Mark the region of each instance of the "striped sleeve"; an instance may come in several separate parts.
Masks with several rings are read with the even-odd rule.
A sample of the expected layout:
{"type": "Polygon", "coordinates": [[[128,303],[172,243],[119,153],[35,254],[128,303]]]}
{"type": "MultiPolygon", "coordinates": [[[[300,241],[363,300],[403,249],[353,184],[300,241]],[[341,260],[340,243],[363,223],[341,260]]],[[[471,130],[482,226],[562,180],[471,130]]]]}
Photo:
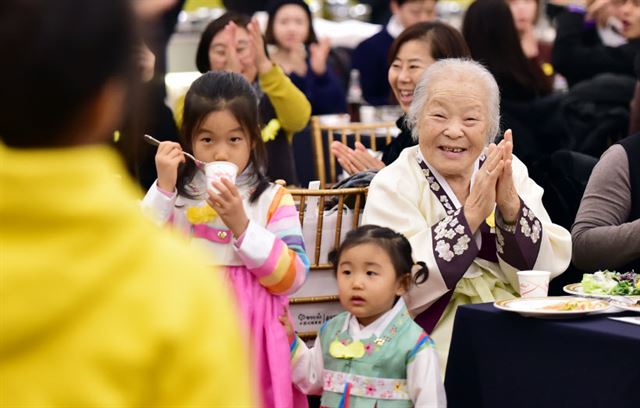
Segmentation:
{"type": "Polygon", "coordinates": [[[263,227],[251,220],[240,243],[236,245],[237,252],[246,267],[258,278],[260,283],[272,293],[277,294],[289,294],[295,292],[305,281],[309,268],[309,261],[306,255],[297,211],[291,195],[284,188],[280,188],[276,194],[269,210],[267,227],[263,227]]]}
{"type": "Polygon", "coordinates": [[[305,350],[305,346],[301,339],[300,338],[296,336],[293,341],[290,345],[290,356],[292,363],[294,363],[300,359],[304,354],[305,350]]]}
{"type": "Polygon", "coordinates": [[[407,363],[407,386],[413,406],[418,407],[440,407],[445,408],[447,405],[444,384],[442,380],[438,354],[430,337],[423,332],[418,339],[408,356],[407,363]]]}
{"type": "Polygon", "coordinates": [[[414,360],[417,353],[426,348],[434,348],[435,345],[432,339],[424,332],[422,332],[413,348],[409,353],[407,357],[407,363],[411,363],[414,360]]]}
{"type": "Polygon", "coordinates": [[[312,348],[308,348],[302,340],[297,337],[291,347],[291,375],[292,381],[299,390],[308,395],[321,395],[324,381],[323,376],[324,366],[322,349],[320,339],[318,336],[312,348]]]}

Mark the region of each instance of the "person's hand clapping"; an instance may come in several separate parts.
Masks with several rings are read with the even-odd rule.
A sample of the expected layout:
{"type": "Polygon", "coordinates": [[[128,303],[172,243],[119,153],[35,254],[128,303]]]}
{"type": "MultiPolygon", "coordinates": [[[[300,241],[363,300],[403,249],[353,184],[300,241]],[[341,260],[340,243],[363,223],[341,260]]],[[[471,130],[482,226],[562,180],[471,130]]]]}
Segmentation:
{"type": "Polygon", "coordinates": [[[252,54],[242,61],[243,64],[248,64],[253,63],[260,74],[264,74],[271,70],[273,65],[271,61],[267,56],[261,31],[257,20],[255,16],[247,26],[247,30],[249,34],[250,47],[252,48],[253,52],[247,54],[252,54]]]}
{"type": "Polygon", "coordinates": [[[179,164],[185,162],[185,157],[181,145],[177,143],[167,141],[159,143],[155,158],[156,168],[158,176],[157,185],[160,189],[170,192],[174,191],[176,185],[178,168],[179,164]]]}
{"type": "Polygon", "coordinates": [[[289,71],[294,72],[298,75],[302,77],[306,75],[307,71],[307,64],[306,59],[307,53],[304,44],[300,44],[300,45],[297,49],[290,51],[290,67],[289,71]]]}
{"type": "Polygon", "coordinates": [[[237,73],[241,73],[242,69],[241,62],[238,55],[236,48],[237,44],[236,34],[238,29],[237,25],[232,21],[225,26],[224,31],[224,38],[226,46],[226,61],[224,69],[227,71],[237,73]]]}
{"type": "Polygon", "coordinates": [[[586,4],[587,12],[586,18],[590,20],[595,20],[598,27],[605,27],[611,14],[611,0],[587,0],[586,4]]]}
{"type": "Polygon", "coordinates": [[[351,175],[363,171],[372,169],[377,170],[384,168],[385,164],[380,160],[372,156],[363,144],[357,141],[355,145],[356,149],[352,149],[338,141],[333,141],[330,148],[332,152],[344,170],[351,175]]]}
{"type": "Polygon", "coordinates": [[[327,69],[327,59],[331,49],[331,43],[329,39],[323,38],[317,43],[312,43],[309,48],[310,54],[310,66],[314,73],[318,76],[324,75],[327,69]]]}
{"type": "Polygon", "coordinates": [[[493,143],[489,146],[485,162],[476,174],[474,183],[464,205],[464,214],[473,234],[477,230],[482,223],[493,211],[496,203],[496,186],[498,178],[502,173],[504,167],[503,152],[504,141],[497,146],[493,143]]]}
{"type": "Polygon", "coordinates": [[[520,200],[513,181],[512,163],[513,159],[512,150],[513,152],[513,139],[511,129],[504,132],[504,138],[501,144],[503,144],[503,160],[504,164],[502,172],[498,177],[496,188],[496,203],[504,221],[510,225],[515,222],[520,209],[520,200]]]}
{"type": "Polygon", "coordinates": [[[223,178],[218,182],[212,182],[212,185],[219,193],[213,192],[215,191],[208,187],[208,193],[207,202],[218,214],[226,226],[231,230],[235,237],[241,236],[247,228],[249,221],[244,209],[242,197],[236,186],[229,179],[223,178]]]}

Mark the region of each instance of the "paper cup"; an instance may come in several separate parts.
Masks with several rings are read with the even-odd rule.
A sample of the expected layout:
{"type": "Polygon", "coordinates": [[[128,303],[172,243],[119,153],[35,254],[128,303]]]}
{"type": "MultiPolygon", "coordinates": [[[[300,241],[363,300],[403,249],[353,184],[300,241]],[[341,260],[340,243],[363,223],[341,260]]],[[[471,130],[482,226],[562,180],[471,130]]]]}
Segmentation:
{"type": "Polygon", "coordinates": [[[524,298],[529,297],[546,297],[548,294],[548,290],[550,278],[550,272],[542,271],[521,271],[517,272],[519,283],[520,296],[524,298]]]}
{"type": "Polygon", "coordinates": [[[366,106],[360,106],[359,111],[360,122],[363,123],[375,123],[376,121],[376,108],[373,106],[368,106],[364,105],[366,106]]]}
{"type": "Polygon", "coordinates": [[[216,161],[207,163],[205,167],[205,172],[207,180],[207,188],[211,190],[216,193],[220,192],[212,186],[212,182],[220,182],[221,178],[226,178],[235,184],[236,177],[238,172],[238,167],[234,163],[225,161],[216,161]]]}

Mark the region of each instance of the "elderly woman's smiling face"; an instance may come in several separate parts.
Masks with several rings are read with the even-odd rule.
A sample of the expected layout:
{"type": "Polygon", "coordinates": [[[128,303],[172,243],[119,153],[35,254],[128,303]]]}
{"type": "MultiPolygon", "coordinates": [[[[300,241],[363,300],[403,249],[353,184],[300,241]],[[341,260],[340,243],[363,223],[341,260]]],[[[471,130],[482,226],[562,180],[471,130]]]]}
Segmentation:
{"type": "Polygon", "coordinates": [[[488,99],[487,92],[481,81],[472,81],[456,78],[439,79],[428,86],[428,98],[425,103],[422,111],[417,119],[417,124],[419,132],[419,145],[424,158],[441,174],[446,178],[457,177],[470,177],[473,171],[473,166],[476,160],[483,151],[488,139],[487,134],[489,128],[487,103],[488,99]]]}

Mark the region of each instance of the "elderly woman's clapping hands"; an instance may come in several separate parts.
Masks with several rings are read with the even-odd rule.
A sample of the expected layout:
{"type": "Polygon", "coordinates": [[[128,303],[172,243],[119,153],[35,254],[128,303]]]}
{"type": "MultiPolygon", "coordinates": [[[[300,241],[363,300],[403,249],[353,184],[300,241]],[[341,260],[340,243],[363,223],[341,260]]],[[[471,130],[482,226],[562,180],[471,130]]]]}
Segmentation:
{"type": "Polygon", "coordinates": [[[494,207],[497,206],[503,220],[508,224],[514,223],[520,208],[520,201],[513,182],[512,171],[512,153],[513,149],[512,130],[507,130],[504,135],[504,139],[497,145],[493,143],[487,148],[486,159],[481,169],[477,174],[472,188],[464,205],[464,212],[471,229],[475,232],[485,219],[494,211],[494,207]]]}
{"type": "Polygon", "coordinates": [[[501,173],[498,178],[496,188],[496,203],[503,221],[508,224],[513,224],[516,220],[520,207],[520,200],[514,184],[512,169],[513,155],[512,157],[513,147],[512,131],[509,129],[504,134],[504,138],[500,143],[502,146],[503,159],[504,165],[501,173]]]}
{"type": "Polygon", "coordinates": [[[464,205],[464,213],[471,229],[474,233],[486,218],[490,215],[494,208],[496,201],[497,194],[496,189],[498,179],[501,175],[504,167],[503,152],[503,143],[497,146],[492,143],[488,148],[486,160],[477,175],[464,205]]]}

